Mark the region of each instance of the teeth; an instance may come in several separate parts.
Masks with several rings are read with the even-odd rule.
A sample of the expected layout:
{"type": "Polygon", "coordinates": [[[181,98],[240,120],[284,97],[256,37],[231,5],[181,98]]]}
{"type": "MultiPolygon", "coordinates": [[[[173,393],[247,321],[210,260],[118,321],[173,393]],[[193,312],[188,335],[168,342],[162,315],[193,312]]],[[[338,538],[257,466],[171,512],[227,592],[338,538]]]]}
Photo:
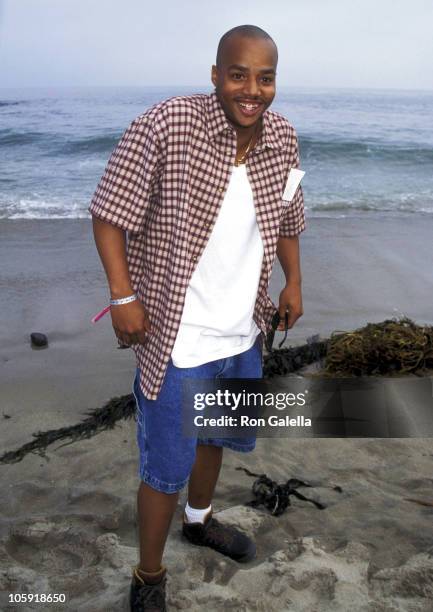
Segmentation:
{"type": "Polygon", "coordinates": [[[260,105],[256,104],[248,104],[239,102],[240,105],[248,110],[252,110],[257,108],[260,105]]]}

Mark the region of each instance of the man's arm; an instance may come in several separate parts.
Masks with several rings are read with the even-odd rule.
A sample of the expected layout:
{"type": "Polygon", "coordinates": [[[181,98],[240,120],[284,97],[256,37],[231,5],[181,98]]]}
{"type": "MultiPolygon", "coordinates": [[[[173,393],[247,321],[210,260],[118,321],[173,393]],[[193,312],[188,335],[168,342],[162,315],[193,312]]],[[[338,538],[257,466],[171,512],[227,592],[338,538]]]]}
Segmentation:
{"type": "MultiPolygon", "coordinates": [[[[112,298],[126,297],[133,294],[126,253],[126,232],[142,232],[160,158],[160,143],[151,121],[143,114],[135,119],[126,130],[110,157],[104,173],[99,182],[88,211],[92,214],[93,229],[96,246],[105,270],[112,298]]],[[[140,301],[136,300],[124,305],[111,306],[110,311],[114,330],[119,340],[124,344],[144,343],[145,333],[151,333],[149,317],[140,301]]]]}
{"type": "MultiPolygon", "coordinates": [[[[301,282],[301,274],[299,244],[299,235],[305,228],[305,220],[303,191],[301,185],[299,185],[291,201],[286,203],[286,209],[281,219],[277,244],[277,255],[284,272],[286,280],[286,284],[279,296],[279,305],[280,323],[277,330],[285,330],[284,320],[286,311],[289,311],[288,322],[288,327],[291,328],[303,313],[301,282]]],[[[295,130],[291,128],[289,143],[291,154],[290,167],[299,169],[300,164],[298,138],[295,130]]]]}
{"type": "Polygon", "coordinates": [[[105,270],[112,298],[114,299],[130,295],[134,292],[131,285],[126,255],[126,244],[125,231],[119,228],[92,215],[93,230],[95,242],[98,252],[105,270]]]}
{"type": "Polygon", "coordinates": [[[303,312],[301,284],[300,254],[299,251],[299,236],[286,237],[280,236],[277,243],[277,256],[279,260],[286,278],[286,284],[279,297],[279,312],[281,320],[277,330],[285,330],[284,319],[286,309],[289,312],[288,323],[289,328],[293,327],[294,323],[302,316],[303,312]]]}
{"type": "MultiPolygon", "coordinates": [[[[93,215],[92,217],[94,238],[99,255],[106,273],[112,299],[126,297],[134,293],[131,283],[126,254],[126,246],[125,231],[120,228],[99,219],[93,215]]],[[[148,313],[138,299],[130,303],[116,306],[111,306],[110,310],[114,331],[121,342],[127,345],[144,342],[146,333],[151,333],[151,327],[148,313]]]]}

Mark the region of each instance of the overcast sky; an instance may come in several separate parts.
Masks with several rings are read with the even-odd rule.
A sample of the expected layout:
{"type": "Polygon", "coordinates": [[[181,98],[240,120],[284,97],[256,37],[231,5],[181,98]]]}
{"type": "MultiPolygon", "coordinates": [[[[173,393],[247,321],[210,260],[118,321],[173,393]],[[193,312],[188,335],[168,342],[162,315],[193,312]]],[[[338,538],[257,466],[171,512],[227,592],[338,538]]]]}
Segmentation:
{"type": "Polygon", "coordinates": [[[0,87],[90,85],[210,85],[210,67],[214,63],[217,44],[222,34],[233,26],[249,23],[262,27],[273,37],[279,49],[278,85],[297,87],[368,87],[414,89],[433,89],[433,0],[251,0],[0,0],[0,87]]]}

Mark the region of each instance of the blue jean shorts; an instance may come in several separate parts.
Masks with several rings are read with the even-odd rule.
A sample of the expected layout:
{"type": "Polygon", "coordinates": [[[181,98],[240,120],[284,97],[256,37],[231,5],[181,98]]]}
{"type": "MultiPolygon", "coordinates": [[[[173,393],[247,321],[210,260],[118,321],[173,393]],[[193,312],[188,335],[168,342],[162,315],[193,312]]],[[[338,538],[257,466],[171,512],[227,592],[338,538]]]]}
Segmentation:
{"type": "Polygon", "coordinates": [[[255,449],[256,438],[188,438],[183,436],[182,409],[182,379],[186,377],[193,378],[262,378],[262,341],[259,333],[253,346],[248,350],[236,355],[213,361],[191,368],[177,368],[170,358],[161,390],[156,400],[148,400],[142,393],[139,382],[140,371],[137,367],[133,387],[133,392],[136,402],[137,440],[139,452],[139,478],[153,488],[164,493],[174,493],[182,489],[188,481],[195,460],[197,443],[229,448],[241,452],[249,452],[255,449]]]}

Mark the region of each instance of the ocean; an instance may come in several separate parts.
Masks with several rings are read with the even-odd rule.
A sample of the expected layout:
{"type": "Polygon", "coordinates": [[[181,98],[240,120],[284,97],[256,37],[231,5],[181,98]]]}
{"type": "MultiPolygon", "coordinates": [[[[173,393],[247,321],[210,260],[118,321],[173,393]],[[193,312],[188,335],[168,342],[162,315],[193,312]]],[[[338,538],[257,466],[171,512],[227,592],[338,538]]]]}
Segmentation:
{"type": "MultiPolygon", "coordinates": [[[[271,108],[284,114],[297,131],[300,144],[301,167],[306,173],[303,183],[307,216],[339,217],[383,213],[394,215],[419,214],[433,214],[433,91],[291,89],[280,87],[271,108]]],[[[25,219],[88,218],[87,207],[112,150],[130,122],[156,102],[171,96],[211,92],[210,88],[149,87],[141,88],[0,89],[0,218],[25,219]]]]}

